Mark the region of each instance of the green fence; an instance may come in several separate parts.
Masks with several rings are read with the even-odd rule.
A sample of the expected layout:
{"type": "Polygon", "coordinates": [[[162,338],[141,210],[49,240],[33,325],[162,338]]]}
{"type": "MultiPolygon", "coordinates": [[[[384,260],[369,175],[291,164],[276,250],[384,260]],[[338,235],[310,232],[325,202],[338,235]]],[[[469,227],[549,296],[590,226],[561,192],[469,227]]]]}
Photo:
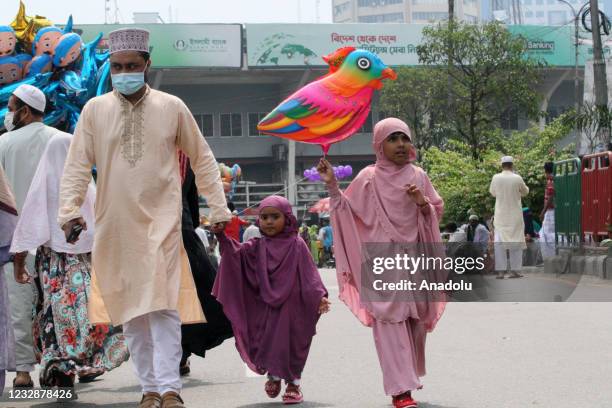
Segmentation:
{"type": "Polygon", "coordinates": [[[579,243],[581,239],[581,161],[577,158],[554,162],[555,214],[555,225],[556,239],[558,243],[579,243]]]}

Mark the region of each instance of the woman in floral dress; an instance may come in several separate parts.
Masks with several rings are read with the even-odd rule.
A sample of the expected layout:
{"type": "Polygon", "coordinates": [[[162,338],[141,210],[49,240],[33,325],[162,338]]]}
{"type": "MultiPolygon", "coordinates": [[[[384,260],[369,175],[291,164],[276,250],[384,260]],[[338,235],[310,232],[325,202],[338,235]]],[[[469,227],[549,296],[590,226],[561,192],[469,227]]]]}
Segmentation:
{"type": "MultiPolygon", "coordinates": [[[[37,279],[38,295],[34,323],[34,340],[39,349],[39,355],[42,367],[40,378],[42,386],[72,387],[77,373],[83,383],[118,366],[129,358],[122,331],[109,325],[90,325],[87,308],[91,284],[91,249],[93,244],[95,187],[90,185],[83,209],[88,228],[81,233],[77,243],[69,244],[57,223],[60,182],[72,135],[61,134],[50,140],[35,175],[19,218],[10,252],[17,253],[37,249],[35,268],[37,279]]],[[[22,280],[30,279],[29,272],[23,269],[16,274],[22,280]]]]}

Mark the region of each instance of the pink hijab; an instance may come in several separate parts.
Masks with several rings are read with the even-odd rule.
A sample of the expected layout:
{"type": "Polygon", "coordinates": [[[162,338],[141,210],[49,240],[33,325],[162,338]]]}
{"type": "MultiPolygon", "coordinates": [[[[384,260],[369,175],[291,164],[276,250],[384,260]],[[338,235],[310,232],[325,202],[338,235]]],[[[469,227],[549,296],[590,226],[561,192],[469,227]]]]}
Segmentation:
{"type": "MultiPolygon", "coordinates": [[[[397,131],[412,136],[408,127],[401,119],[389,118],[378,122],[374,129],[373,147],[377,159],[375,164],[362,170],[345,191],[341,192],[335,185],[330,186],[332,228],[334,232],[334,244],[340,293],[340,297],[364,325],[372,325],[372,319],[397,323],[413,318],[423,323],[426,330],[432,331],[443,312],[445,302],[363,302],[360,295],[362,261],[367,257],[362,251],[364,244],[372,243],[425,244],[442,242],[439,230],[439,221],[443,212],[443,202],[423,170],[412,163],[417,158],[414,146],[409,153],[409,163],[400,167],[385,157],[383,150],[383,141],[397,131]],[[407,184],[416,184],[421,190],[429,203],[429,213],[425,215],[404,190],[407,184]]],[[[425,245],[429,256],[443,256],[440,245],[425,245]]]]}

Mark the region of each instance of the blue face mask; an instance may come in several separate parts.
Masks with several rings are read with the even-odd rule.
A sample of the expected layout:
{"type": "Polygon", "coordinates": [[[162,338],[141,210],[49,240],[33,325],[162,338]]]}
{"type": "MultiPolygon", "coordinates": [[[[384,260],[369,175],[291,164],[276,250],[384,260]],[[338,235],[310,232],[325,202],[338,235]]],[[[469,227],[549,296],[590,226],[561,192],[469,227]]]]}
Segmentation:
{"type": "Polygon", "coordinates": [[[124,95],[131,95],[135,93],[141,89],[145,84],[145,79],[144,72],[139,72],[135,73],[127,73],[111,75],[113,87],[119,92],[124,95]]]}

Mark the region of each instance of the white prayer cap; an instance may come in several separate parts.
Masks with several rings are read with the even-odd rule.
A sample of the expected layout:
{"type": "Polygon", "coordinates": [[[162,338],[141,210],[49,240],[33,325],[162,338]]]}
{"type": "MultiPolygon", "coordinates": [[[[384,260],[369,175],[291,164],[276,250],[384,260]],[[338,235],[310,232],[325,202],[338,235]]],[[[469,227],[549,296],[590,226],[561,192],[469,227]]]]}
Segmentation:
{"type": "Polygon", "coordinates": [[[34,86],[27,84],[22,84],[13,92],[13,96],[14,95],[26,104],[31,107],[41,112],[45,112],[46,102],[46,98],[44,94],[41,90],[34,86]]]}
{"type": "Polygon", "coordinates": [[[475,220],[478,221],[479,219],[479,217],[477,215],[473,214],[469,216],[469,221],[475,220]]]}
{"type": "Polygon", "coordinates": [[[503,156],[501,159],[501,164],[512,163],[513,163],[513,159],[512,156],[503,156]]]}
{"type": "Polygon", "coordinates": [[[121,51],[136,51],[149,53],[149,31],[138,28],[125,28],[113,31],[108,34],[110,53],[111,54],[121,51]]]}

